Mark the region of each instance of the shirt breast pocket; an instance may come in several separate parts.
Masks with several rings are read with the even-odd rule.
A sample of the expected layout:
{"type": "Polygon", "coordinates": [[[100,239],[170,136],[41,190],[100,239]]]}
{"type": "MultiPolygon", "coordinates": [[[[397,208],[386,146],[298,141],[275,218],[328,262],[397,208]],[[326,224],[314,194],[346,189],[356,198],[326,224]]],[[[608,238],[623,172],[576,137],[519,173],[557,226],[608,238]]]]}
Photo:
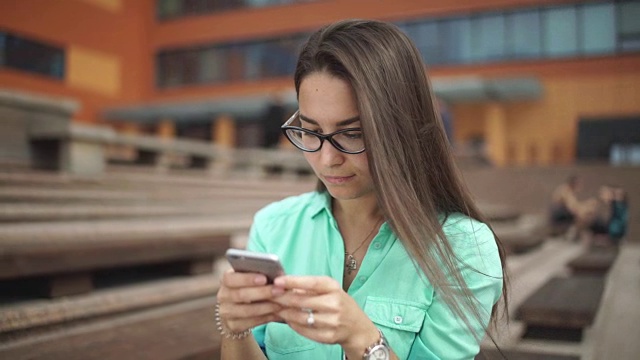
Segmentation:
{"type": "Polygon", "coordinates": [[[365,304],[364,311],[369,317],[379,328],[384,334],[388,341],[389,345],[400,359],[407,358],[414,340],[421,329],[425,320],[426,314],[426,305],[418,303],[396,299],[376,297],[368,297],[365,304]]]}
{"type": "Polygon", "coordinates": [[[268,324],[266,328],[265,339],[265,343],[268,359],[301,359],[301,352],[312,350],[316,347],[316,343],[298,334],[286,324],[274,322],[268,324]]]}

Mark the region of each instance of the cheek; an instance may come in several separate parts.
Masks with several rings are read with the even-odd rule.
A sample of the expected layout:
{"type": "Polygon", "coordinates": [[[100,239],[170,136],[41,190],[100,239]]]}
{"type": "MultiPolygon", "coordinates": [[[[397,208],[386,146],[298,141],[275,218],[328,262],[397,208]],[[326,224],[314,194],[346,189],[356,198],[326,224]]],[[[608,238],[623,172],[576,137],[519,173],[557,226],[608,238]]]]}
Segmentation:
{"type": "Polygon", "coordinates": [[[303,152],[303,154],[306,160],[312,168],[313,169],[315,170],[317,167],[316,165],[318,161],[318,153],[303,152]]]}
{"type": "Polygon", "coordinates": [[[368,160],[367,156],[363,153],[364,154],[358,154],[357,157],[354,157],[353,162],[354,166],[359,169],[361,173],[366,174],[370,174],[368,160]]]}

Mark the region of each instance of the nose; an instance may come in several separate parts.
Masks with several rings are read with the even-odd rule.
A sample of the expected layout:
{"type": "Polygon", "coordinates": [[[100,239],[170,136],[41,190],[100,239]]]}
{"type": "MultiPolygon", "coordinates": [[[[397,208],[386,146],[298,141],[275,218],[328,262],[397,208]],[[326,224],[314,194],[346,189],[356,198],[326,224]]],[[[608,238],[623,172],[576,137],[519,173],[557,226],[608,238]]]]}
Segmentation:
{"type": "Polygon", "coordinates": [[[338,166],[344,162],[345,158],[345,154],[336,149],[332,143],[328,141],[324,141],[324,142],[321,148],[318,152],[320,156],[320,161],[323,166],[328,168],[338,166]]]}

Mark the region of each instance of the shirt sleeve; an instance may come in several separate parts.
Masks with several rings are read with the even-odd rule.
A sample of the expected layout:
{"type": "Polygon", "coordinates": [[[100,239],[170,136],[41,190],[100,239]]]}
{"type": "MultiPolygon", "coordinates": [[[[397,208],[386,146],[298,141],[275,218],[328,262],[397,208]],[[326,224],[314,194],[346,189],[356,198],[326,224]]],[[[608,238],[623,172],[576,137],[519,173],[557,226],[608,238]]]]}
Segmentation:
{"type": "Polygon", "coordinates": [[[412,346],[408,359],[416,360],[437,359],[473,359],[480,349],[480,341],[483,337],[489,322],[493,305],[497,302],[501,295],[503,282],[501,263],[497,246],[494,236],[490,229],[484,224],[477,223],[475,231],[468,231],[464,237],[466,241],[458,241],[452,242],[452,246],[460,262],[461,274],[471,292],[477,300],[481,317],[479,322],[473,315],[468,315],[473,331],[457,316],[450,309],[436,291],[433,301],[427,312],[423,326],[412,346]]]}

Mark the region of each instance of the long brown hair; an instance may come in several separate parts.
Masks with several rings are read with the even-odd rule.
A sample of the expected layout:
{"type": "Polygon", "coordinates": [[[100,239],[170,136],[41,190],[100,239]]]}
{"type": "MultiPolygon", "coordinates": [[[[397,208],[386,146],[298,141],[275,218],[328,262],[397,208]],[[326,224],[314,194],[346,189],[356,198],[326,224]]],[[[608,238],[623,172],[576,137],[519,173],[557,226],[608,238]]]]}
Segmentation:
{"type": "MultiPolygon", "coordinates": [[[[378,202],[389,224],[408,252],[414,263],[426,276],[453,312],[472,330],[471,321],[482,319],[477,301],[467,286],[461,274],[458,260],[445,236],[438,216],[442,214],[462,213],[474,219],[485,222],[458,174],[420,54],[409,38],[393,25],[384,22],[364,20],[344,20],[327,26],[312,34],[301,50],[295,73],[295,87],[298,94],[303,79],[312,73],[323,72],[343,79],[351,84],[356,94],[370,170],[376,191],[378,202]],[[461,290],[454,293],[450,281],[461,290]]],[[[503,269],[504,276],[504,250],[496,237],[503,269]]],[[[506,306],[507,288],[503,281],[503,302],[506,306]]],[[[327,190],[322,183],[318,182],[318,191],[327,190]]],[[[495,305],[491,317],[495,325],[496,313],[495,305]]]]}

